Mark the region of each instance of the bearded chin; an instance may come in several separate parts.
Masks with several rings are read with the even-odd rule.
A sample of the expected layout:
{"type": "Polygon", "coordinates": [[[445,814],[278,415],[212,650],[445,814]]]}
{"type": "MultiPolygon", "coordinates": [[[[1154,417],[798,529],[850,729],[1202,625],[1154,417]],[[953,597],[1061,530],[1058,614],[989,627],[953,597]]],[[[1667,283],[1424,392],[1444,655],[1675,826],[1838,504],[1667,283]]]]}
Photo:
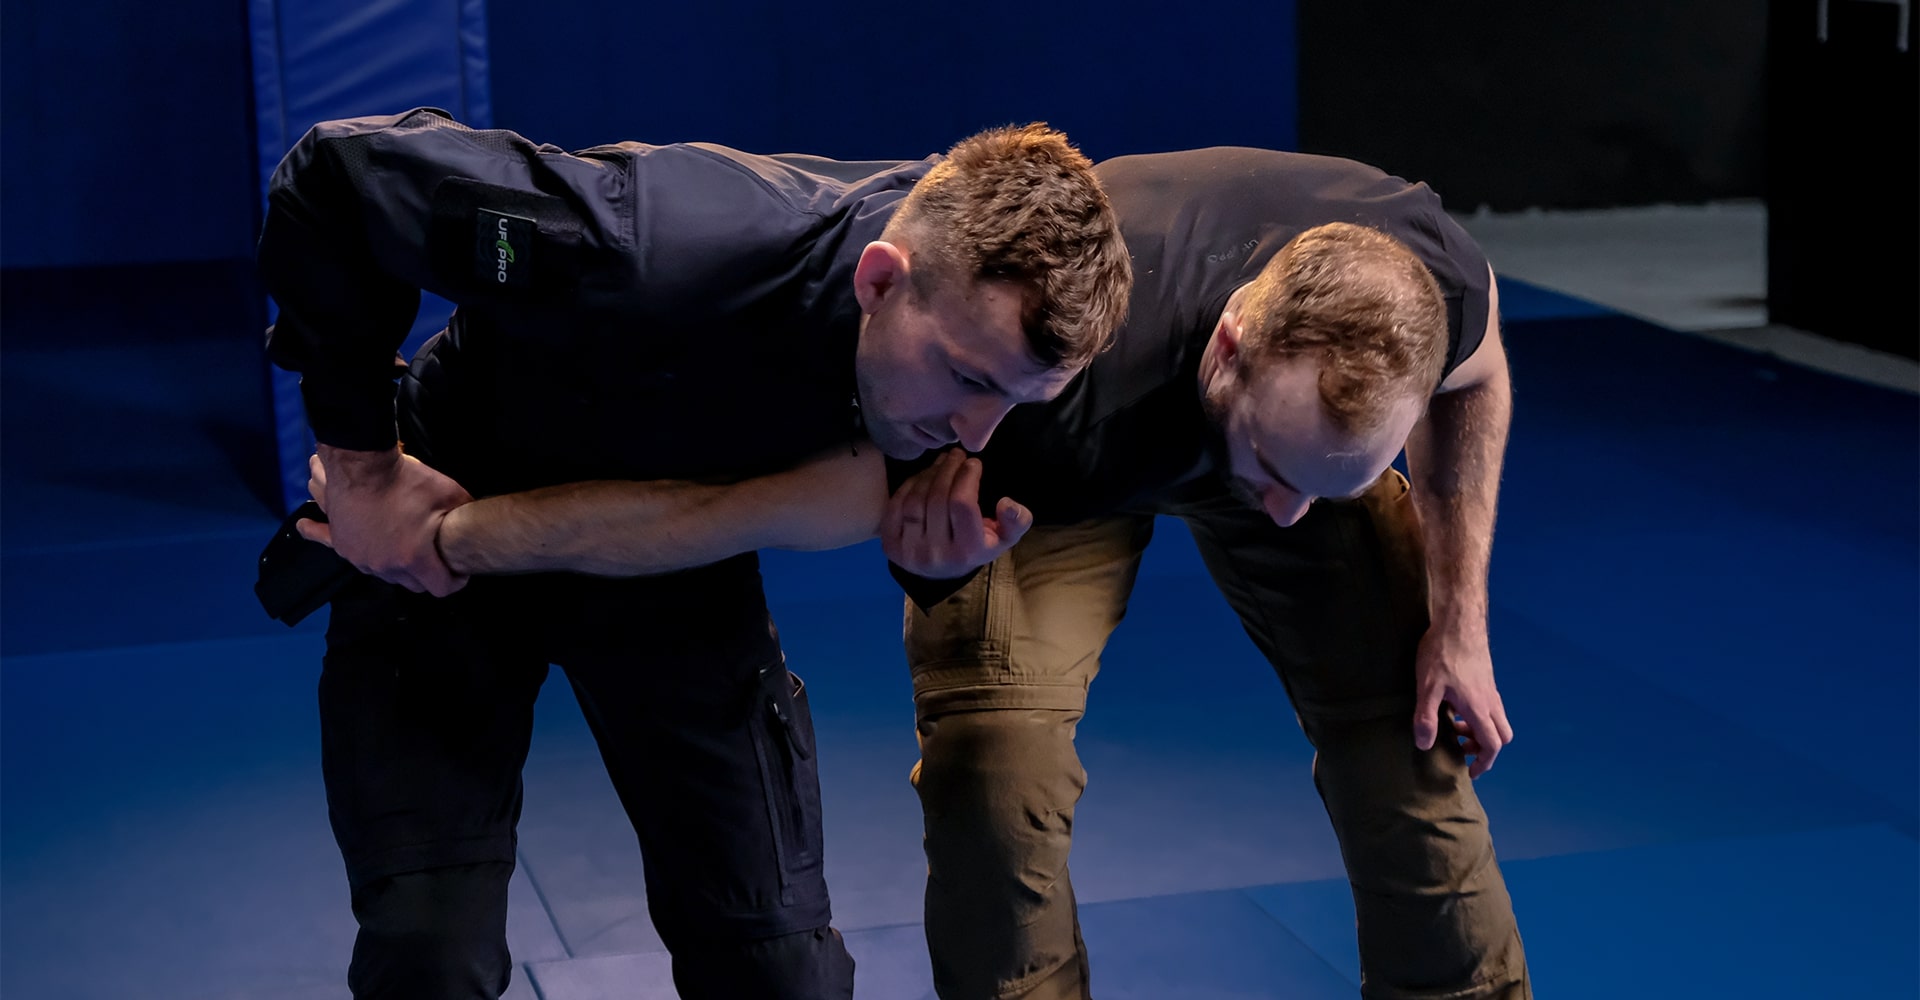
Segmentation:
{"type": "Polygon", "coordinates": [[[908,440],[906,435],[893,433],[890,428],[878,430],[870,425],[869,436],[875,444],[888,458],[900,461],[909,461],[919,458],[928,450],[916,442],[908,440]]]}
{"type": "Polygon", "coordinates": [[[1232,379],[1222,377],[1215,379],[1207,385],[1201,395],[1201,403],[1203,412],[1217,434],[1224,432],[1231,406],[1236,394],[1237,383],[1232,379]]]}
{"type": "Polygon", "coordinates": [[[1233,475],[1226,437],[1226,426],[1237,386],[1231,379],[1219,379],[1207,386],[1201,394],[1201,406],[1208,423],[1205,448],[1212,464],[1234,499],[1255,510],[1263,509],[1257,491],[1244,481],[1233,475]]]}
{"type": "Polygon", "coordinates": [[[898,460],[915,457],[917,453],[904,439],[893,424],[884,418],[878,406],[880,396],[875,390],[870,379],[863,374],[856,374],[856,404],[858,408],[859,431],[888,457],[898,460]]]}

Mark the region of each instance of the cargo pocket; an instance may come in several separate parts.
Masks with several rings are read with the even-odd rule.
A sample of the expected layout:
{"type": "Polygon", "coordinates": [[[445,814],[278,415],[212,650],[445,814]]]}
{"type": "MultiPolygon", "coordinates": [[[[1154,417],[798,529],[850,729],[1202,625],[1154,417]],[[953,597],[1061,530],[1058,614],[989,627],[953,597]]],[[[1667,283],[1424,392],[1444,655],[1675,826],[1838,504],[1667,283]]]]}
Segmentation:
{"type": "Polygon", "coordinates": [[[1378,546],[1395,629],[1403,635],[1410,634],[1416,643],[1429,625],[1429,591],[1423,538],[1407,479],[1396,470],[1389,468],[1375,485],[1360,499],[1369,516],[1374,543],[1378,546]]]}
{"type": "Polygon", "coordinates": [[[764,668],[752,731],[780,878],[783,906],[800,903],[810,885],[822,882],[822,814],[814,732],[804,681],[787,671],[781,661],[764,668]]]}
{"type": "Polygon", "coordinates": [[[987,679],[998,679],[1007,668],[1011,649],[1013,603],[1018,598],[1011,553],[982,568],[963,588],[925,612],[909,598],[905,603],[904,644],[917,693],[987,679]]]}

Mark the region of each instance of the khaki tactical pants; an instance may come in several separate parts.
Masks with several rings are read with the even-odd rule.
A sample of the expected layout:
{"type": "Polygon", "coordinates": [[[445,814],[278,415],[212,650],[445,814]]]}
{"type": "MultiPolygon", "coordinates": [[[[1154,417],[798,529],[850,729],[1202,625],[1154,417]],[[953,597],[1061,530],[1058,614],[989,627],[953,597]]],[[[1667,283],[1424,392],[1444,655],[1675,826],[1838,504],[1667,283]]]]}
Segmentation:
{"type": "MultiPolygon", "coordinates": [[[[1315,755],[1314,779],[1340,843],[1356,906],[1364,996],[1380,998],[1530,998],[1523,950],[1484,816],[1457,746],[1420,752],[1413,745],[1414,653],[1428,621],[1424,567],[1406,479],[1391,470],[1356,502],[1317,504],[1300,523],[1285,529],[1225,497],[1163,510],[1186,521],[1214,580],[1284,684],[1315,755]]],[[[1154,521],[1146,512],[1053,528],[1036,526],[1014,549],[928,613],[907,602],[906,633],[922,758],[911,777],[923,804],[929,873],[925,917],[937,991],[944,1000],[1086,1000],[1092,994],[1067,865],[1074,811],[1086,781],[1073,740],[1105,642],[1123,615],[1154,521]]]]}

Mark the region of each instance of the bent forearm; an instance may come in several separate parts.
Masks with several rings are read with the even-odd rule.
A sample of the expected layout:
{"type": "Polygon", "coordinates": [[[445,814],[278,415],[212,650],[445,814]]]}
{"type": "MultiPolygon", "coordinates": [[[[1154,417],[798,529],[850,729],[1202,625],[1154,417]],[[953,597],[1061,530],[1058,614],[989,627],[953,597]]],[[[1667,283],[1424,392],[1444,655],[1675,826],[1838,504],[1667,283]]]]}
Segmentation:
{"type": "Polygon", "coordinates": [[[1511,386],[1503,365],[1494,377],[1479,385],[1434,397],[1428,414],[1407,441],[1407,454],[1426,552],[1434,626],[1441,629],[1484,629],[1487,612],[1487,578],[1500,478],[1511,415],[1511,386]]]}
{"type": "Polygon", "coordinates": [[[762,548],[824,549],[853,544],[874,536],[886,498],[885,478],[878,450],[864,447],[860,455],[829,456],[794,470],[734,484],[716,485],[674,481],[603,481],[569,484],[479,500],[450,512],[440,532],[442,557],[459,573],[486,574],[566,571],[605,576],[634,576],[678,571],[762,548]]]}
{"type": "Polygon", "coordinates": [[[626,576],[665,572],[711,562],[757,546],[712,524],[713,530],[688,533],[682,527],[703,522],[702,511],[713,502],[716,488],[687,483],[582,482],[483,499],[456,509],[444,521],[438,542],[444,559],[457,573],[488,574],[567,571],[609,576],[626,576]]]}

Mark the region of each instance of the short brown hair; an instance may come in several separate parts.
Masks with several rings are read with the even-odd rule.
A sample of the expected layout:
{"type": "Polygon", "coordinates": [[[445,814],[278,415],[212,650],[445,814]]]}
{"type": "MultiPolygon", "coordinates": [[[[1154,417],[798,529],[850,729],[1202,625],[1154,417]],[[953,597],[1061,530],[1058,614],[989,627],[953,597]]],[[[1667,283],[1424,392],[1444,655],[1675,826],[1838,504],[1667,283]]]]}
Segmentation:
{"type": "Polygon", "coordinates": [[[1449,338],[1445,303],[1435,279],[1422,262],[1400,242],[1374,229],[1347,223],[1331,223],[1309,229],[1295,237],[1269,262],[1251,287],[1241,309],[1243,348],[1250,361],[1250,375],[1267,359],[1309,357],[1321,363],[1318,384],[1324,409],[1339,427],[1350,433],[1364,433],[1384,423],[1392,401],[1417,395],[1424,400],[1438,388],[1449,338]]]}
{"type": "Polygon", "coordinates": [[[1021,322],[1033,355],[1047,367],[1080,366],[1105,349],[1124,317],[1131,286],[1131,267],[1115,214],[1086,157],[1060,131],[1035,123],[991,129],[959,142],[914,188],[887,226],[883,239],[904,237],[913,254],[912,286],[921,297],[952,280],[1011,282],[1025,289],[1021,322]]]}

